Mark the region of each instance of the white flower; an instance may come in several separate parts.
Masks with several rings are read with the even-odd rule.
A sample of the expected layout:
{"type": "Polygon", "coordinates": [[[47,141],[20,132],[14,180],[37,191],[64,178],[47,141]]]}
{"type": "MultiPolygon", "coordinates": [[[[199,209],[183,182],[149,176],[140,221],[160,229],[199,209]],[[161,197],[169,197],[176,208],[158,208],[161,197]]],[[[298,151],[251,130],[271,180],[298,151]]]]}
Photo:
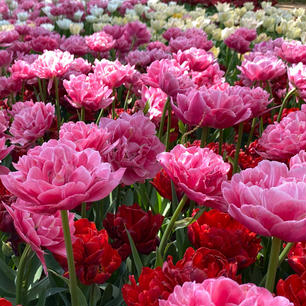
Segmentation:
{"type": "Polygon", "coordinates": [[[26,21],[28,19],[29,15],[26,11],[22,11],[24,12],[19,12],[17,15],[18,20],[22,21],[26,21]]]}
{"type": "Polygon", "coordinates": [[[232,28],[224,28],[221,32],[221,39],[223,40],[230,36],[232,34],[236,31],[236,28],[234,27],[230,27],[232,28]]]}
{"type": "Polygon", "coordinates": [[[42,27],[47,30],[51,32],[54,30],[54,25],[50,23],[44,23],[40,25],[42,27]]]}
{"type": "Polygon", "coordinates": [[[79,10],[74,13],[74,18],[73,16],[74,20],[79,21],[80,21],[84,13],[83,11],[79,10]]]}
{"type": "Polygon", "coordinates": [[[247,10],[252,11],[254,10],[254,4],[251,2],[245,2],[243,5],[247,10]]]}
{"type": "Polygon", "coordinates": [[[90,13],[95,16],[98,17],[102,15],[104,11],[104,9],[96,6],[96,5],[92,6],[90,9],[90,13]]]}
{"type": "Polygon", "coordinates": [[[86,21],[90,23],[94,23],[98,21],[98,18],[95,16],[91,15],[87,15],[86,17],[86,21]]]}
{"type": "Polygon", "coordinates": [[[64,19],[60,19],[56,21],[56,23],[60,29],[64,30],[68,30],[70,28],[70,24],[73,22],[71,20],[67,18],[62,18],[64,19]]]}
{"type": "Polygon", "coordinates": [[[228,3],[217,3],[217,5],[215,5],[217,9],[218,12],[226,12],[231,10],[230,4],[228,3]]]}
{"type": "Polygon", "coordinates": [[[84,25],[81,21],[80,23],[71,23],[69,28],[71,33],[71,34],[75,35],[79,35],[79,34],[84,27],[84,25]]]}

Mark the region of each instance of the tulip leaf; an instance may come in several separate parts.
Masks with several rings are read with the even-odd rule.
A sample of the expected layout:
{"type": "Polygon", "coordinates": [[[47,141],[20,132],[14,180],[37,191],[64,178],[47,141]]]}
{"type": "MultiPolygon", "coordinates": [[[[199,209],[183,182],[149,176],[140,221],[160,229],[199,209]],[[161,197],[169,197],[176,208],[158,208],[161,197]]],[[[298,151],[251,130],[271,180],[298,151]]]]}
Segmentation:
{"type": "Polygon", "coordinates": [[[182,135],[185,134],[186,130],[186,128],[184,124],[180,119],[178,122],[178,124],[179,130],[182,135]]]}
{"type": "Polygon", "coordinates": [[[2,272],[6,277],[7,278],[13,281],[14,281],[16,276],[16,272],[8,267],[8,266],[3,259],[0,258],[0,271],[2,271],[2,272]]]}
{"type": "Polygon", "coordinates": [[[174,227],[174,231],[176,231],[176,230],[185,228],[190,225],[193,219],[192,217],[186,217],[186,218],[176,221],[174,227]]]}
{"type": "MultiPolygon", "coordinates": [[[[88,306],[86,298],[83,293],[79,287],[77,287],[78,295],[79,306],[88,306]]],[[[68,286],[69,288],[69,279],[68,279],[54,271],[50,269],[47,270],[50,272],[58,278],[59,278],[65,282],[68,286]]]]}
{"type": "Polygon", "coordinates": [[[143,267],[143,265],[136,247],[132,237],[131,236],[125,225],[125,228],[129,241],[132,253],[132,254],[136,268],[138,276],[140,275],[143,267]]]}
{"type": "Polygon", "coordinates": [[[143,110],[144,115],[146,115],[149,110],[150,106],[150,101],[149,98],[146,102],[145,106],[143,110]]]}

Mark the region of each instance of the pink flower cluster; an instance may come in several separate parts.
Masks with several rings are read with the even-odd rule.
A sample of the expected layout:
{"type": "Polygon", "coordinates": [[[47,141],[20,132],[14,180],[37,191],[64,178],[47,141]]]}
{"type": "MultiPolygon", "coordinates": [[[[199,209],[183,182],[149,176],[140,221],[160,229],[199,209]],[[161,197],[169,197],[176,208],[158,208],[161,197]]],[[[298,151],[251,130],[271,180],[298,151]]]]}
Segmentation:
{"type": "Polygon", "coordinates": [[[275,122],[267,126],[262,135],[259,139],[258,144],[258,153],[263,157],[268,159],[281,161],[285,162],[291,157],[299,152],[300,150],[305,148],[306,144],[306,105],[302,105],[301,111],[292,112],[281,120],[280,123],[275,122]]]}
{"type": "Polygon", "coordinates": [[[100,126],[106,129],[111,135],[110,141],[112,144],[117,143],[116,148],[103,156],[104,160],[110,163],[115,170],[122,168],[122,167],[126,169],[121,181],[126,185],[130,185],[136,182],[142,182],[146,179],[152,178],[156,175],[160,168],[156,158],[158,154],[164,151],[164,146],[155,135],[155,126],[148,118],[144,116],[142,112],[139,112],[129,116],[126,112],[122,114],[119,119],[115,120],[104,118],[101,119],[100,126]]]}
{"type": "Polygon", "coordinates": [[[188,198],[200,204],[212,207],[224,211],[227,209],[221,194],[221,183],[227,179],[227,174],[230,169],[230,165],[224,162],[221,156],[216,154],[207,148],[204,149],[194,146],[187,148],[181,145],[177,145],[169,152],[165,152],[158,155],[157,158],[159,162],[163,167],[175,185],[183,191],[184,191],[188,198]]]}
{"type": "Polygon", "coordinates": [[[91,202],[99,200],[108,195],[119,183],[126,169],[120,168],[116,171],[112,171],[110,164],[102,162],[99,152],[89,148],[80,152],[76,151],[76,145],[69,141],[64,140],[60,141],[54,140],[50,140],[42,145],[29,150],[27,154],[20,158],[17,164],[15,164],[16,172],[11,172],[7,175],[1,175],[2,184],[12,193],[24,201],[23,208],[30,212],[46,214],[52,214],[59,210],[67,210],[75,208],[83,202],[91,202]]]}
{"type": "Polygon", "coordinates": [[[264,112],[270,102],[269,98],[269,94],[260,88],[256,88],[252,89],[247,87],[233,86],[229,86],[224,89],[204,88],[190,90],[188,94],[178,94],[175,103],[173,100],[172,107],[177,117],[185,123],[196,126],[198,125],[216,128],[226,128],[235,125],[248,119],[259,115],[264,112]]]}
{"type": "Polygon", "coordinates": [[[294,304],[284,297],[274,297],[267,289],[259,287],[253,284],[246,284],[240,285],[231,279],[222,277],[217,279],[207,279],[202,283],[186,282],[181,286],[177,285],[174,289],[174,292],[169,296],[167,300],[159,300],[159,306],[189,306],[193,305],[200,306],[213,306],[232,305],[243,306],[250,305],[273,306],[293,306],[294,304]]]}
{"type": "Polygon", "coordinates": [[[255,29],[239,28],[231,35],[224,40],[224,43],[230,48],[238,52],[239,53],[243,54],[249,51],[250,51],[250,42],[256,39],[257,34],[255,29]]]}
{"type": "Polygon", "coordinates": [[[306,203],[304,195],[306,191],[305,170],[306,172],[305,155],[305,150],[298,155],[300,156],[294,158],[291,164],[291,170],[285,164],[274,161],[261,161],[258,166],[252,169],[247,169],[233,176],[230,182],[225,182],[221,185],[224,198],[228,204],[228,211],[231,216],[254,232],[260,235],[277,237],[285,241],[290,241],[297,242],[306,240],[306,203]]]}

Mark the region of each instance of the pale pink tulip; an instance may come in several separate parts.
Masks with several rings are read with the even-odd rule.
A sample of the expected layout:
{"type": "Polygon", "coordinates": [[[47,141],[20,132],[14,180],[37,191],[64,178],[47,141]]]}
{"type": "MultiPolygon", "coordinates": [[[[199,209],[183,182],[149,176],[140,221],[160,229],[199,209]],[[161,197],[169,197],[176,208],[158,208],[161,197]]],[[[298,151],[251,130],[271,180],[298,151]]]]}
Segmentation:
{"type": "Polygon", "coordinates": [[[126,171],[122,178],[122,182],[126,185],[130,185],[136,182],[142,182],[146,179],[149,179],[154,177],[160,169],[160,165],[158,163],[156,158],[157,154],[164,151],[164,146],[155,135],[156,133],[155,126],[141,111],[132,115],[125,113],[122,114],[119,119],[114,120],[106,118],[102,118],[100,122],[100,127],[106,128],[111,135],[111,143],[113,144],[117,142],[116,148],[103,156],[104,160],[110,163],[115,170],[122,167],[126,168],[126,171]]]}
{"type": "Polygon", "coordinates": [[[222,187],[223,195],[229,206],[228,211],[231,216],[257,234],[267,236],[274,236],[280,238],[281,240],[294,242],[306,240],[306,201],[305,197],[306,187],[306,181],[304,178],[306,167],[302,166],[289,170],[285,164],[274,161],[261,161],[256,168],[247,169],[233,176],[230,182],[223,182],[222,187]]]}
{"type": "Polygon", "coordinates": [[[113,100],[112,93],[112,89],[102,81],[102,79],[93,74],[86,75],[82,74],[77,76],[71,76],[69,81],[64,79],[63,84],[68,94],[66,98],[70,104],[76,108],[84,108],[89,110],[96,111],[105,108],[111,104],[113,100]]]}
{"type": "Polygon", "coordinates": [[[59,141],[52,139],[42,145],[29,150],[27,155],[22,156],[14,166],[17,171],[11,172],[7,175],[0,176],[3,184],[9,191],[21,199],[27,202],[25,208],[29,211],[36,213],[53,214],[58,210],[68,210],[73,209],[83,202],[92,202],[100,200],[108,195],[120,182],[125,169],[120,168],[115,172],[111,170],[111,165],[107,163],[102,163],[100,153],[92,149],[86,149],[81,152],[77,152],[75,144],[67,140],[59,141]]]}
{"type": "Polygon", "coordinates": [[[221,192],[221,183],[227,179],[227,174],[230,169],[230,165],[223,161],[222,157],[207,148],[201,148],[194,146],[187,148],[181,145],[177,145],[169,152],[164,152],[158,155],[157,159],[163,167],[175,185],[185,192],[189,199],[194,201],[202,205],[205,205],[225,211],[227,207],[223,199],[221,192]]]}
{"type": "Polygon", "coordinates": [[[9,131],[12,136],[11,141],[13,143],[17,143],[23,145],[33,142],[44,135],[47,130],[51,127],[53,120],[55,116],[55,108],[51,103],[45,104],[43,102],[39,102],[33,103],[31,100],[26,102],[17,102],[13,107],[13,111],[12,111],[14,120],[10,127],[9,131]]]}
{"type": "Polygon", "coordinates": [[[210,278],[203,281],[203,283],[185,282],[182,286],[178,285],[174,288],[174,292],[170,294],[167,300],[159,300],[159,306],[247,306],[251,305],[270,306],[295,306],[287,298],[279,296],[275,297],[266,289],[250,283],[241,285],[229,278],[221,277],[217,279],[210,278]]]}
{"type": "MultiPolygon", "coordinates": [[[[44,215],[35,213],[31,213],[25,210],[24,211],[25,202],[19,199],[17,199],[16,203],[11,206],[5,205],[5,208],[13,219],[15,228],[20,237],[27,243],[28,243],[36,254],[43,266],[45,273],[48,274],[46,263],[44,257],[44,252],[42,248],[46,248],[55,254],[66,257],[66,251],[64,238],[62,224],[61,215],[59,211],[52,215],[44,215]]],[[[68,213],[70,232],[74,242],[74,213],[68,213]]]]}

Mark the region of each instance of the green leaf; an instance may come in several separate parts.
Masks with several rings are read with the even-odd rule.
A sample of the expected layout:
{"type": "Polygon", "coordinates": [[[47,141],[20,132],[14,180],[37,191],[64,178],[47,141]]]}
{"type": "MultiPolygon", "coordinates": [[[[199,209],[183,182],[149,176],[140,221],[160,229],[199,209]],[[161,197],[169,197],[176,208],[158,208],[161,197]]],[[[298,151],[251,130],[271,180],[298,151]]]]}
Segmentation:
{"type": "Polygon", "coordinates": [[[0,289],[6,296],[10,296],[11,297],[15,296],[16,287],[14,282],[16,274],[15,271],[14,271],[8,267],[4,261],[0,258],[0,289]]]}
{"type": "Polygon", "coordinates": [[[106,303],[112,299],[113,295],[113,289],[111,284],[108,284],[104,290],[100,304],[101,305],[105,305],[105,303],[106,303]]]}
{"type": "Polygon", "coordinates": [[[186,218],[179,220],[175,222],[174,229],[172,230],[176,231],[176,230],[185,228],[189,225],[191,224],[193,218],[191,217],[186,217],[186,218]]]}
{"type": "Polygon", "coordinates": [[[146,115],[150,107],[150,102],[149,98],[146,102],[145,106],[143,110],[143,113],[146,115]]]}
{"type": "Polygon", "coordinates": [[[141,261],[140,257],[134,242],[129,232],[125,225],[125,229],[127,233],[131,249],[132,253],[132,254],[136,268],[138,276],[140,275],[143,267],[143,265],[141,261]]]}
{"type": "Polygon", "coordinates": [[[178,122],[179,130],[181,134],[185,134],[186,130],[186,128],[184,124],[180,119],[178,122]]]}
{"type": "MultiPolygon", "coordinates": [[[[78,294],[79,306],[88,306],[86,298],[80,288],[78,286],[77,291],[78,289],[78,294]]],[[[69,279],[68,279],[54,271],[50,269],[47,270],[50,272],[58,278],[64,281],[68,286],[69,288],[69,279]]]]}
{"type": "Polygon", "coordinates": [[[91,298],[90,302],[90,306],[96,306],[98,301],[101,299],[101,291],[98,285],[95,284],[94,283],[90,289],[92,298],[91,298]]]}
{"type": "Polygon", "coordinates": [[[5,261],[0,258],[0,269],[6,277],[7,278],[13,281],[15,280],[16,276],[16,272],[8,267],[8,266],[5,262],[5,261]]]}

